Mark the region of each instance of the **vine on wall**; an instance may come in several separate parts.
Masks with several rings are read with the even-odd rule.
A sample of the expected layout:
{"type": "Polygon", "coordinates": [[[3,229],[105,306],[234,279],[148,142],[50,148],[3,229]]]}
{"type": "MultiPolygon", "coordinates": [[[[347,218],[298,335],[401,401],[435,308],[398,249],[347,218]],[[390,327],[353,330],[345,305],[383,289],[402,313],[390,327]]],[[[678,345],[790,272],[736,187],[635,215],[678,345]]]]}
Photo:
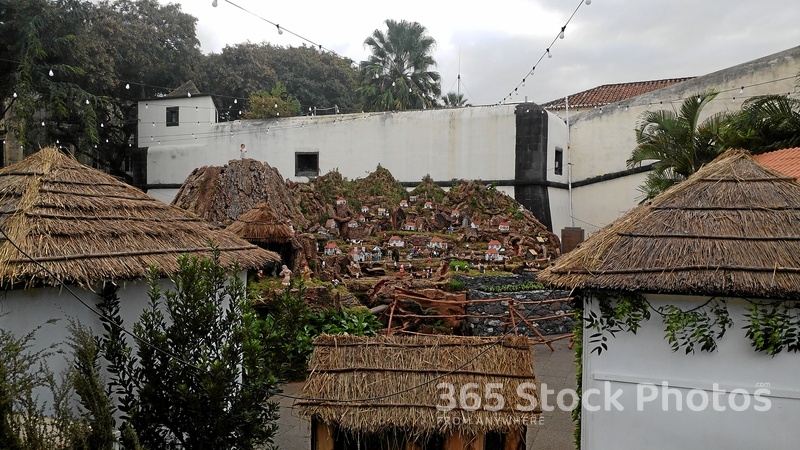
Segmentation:
{"type": "MultiPolygon", "coordinates": [[[[661,316],[665,329],[665,337],[674,352],[682,350],[687,354],[694,353],[698,348],[705,353],[717,350],[717,343],[733,325],[725,300],[711,297],[706,303],[685,311],[673,304],[655,308],[640,294],[597,291],[586,297],[587,307],[595,298],[598,303],[598,309],[588,308],[584,318],[585,328],[595,331],[589,337],[589,344],[593,345],[590,353],[600,354],[608,349],[609,336],[614,338],[618,332],[631,332],[635,334],[643,321],[651,319],[651,310],[661,316]]],[[[774,356],[782,351],[800,352],[800,302],[794,301],[764,304],[750,301],[745,317],[748,323],[743,327],[755,350],[774,356]]]]}
{"type": "Polygon", "coordinates": [[[749,321],[749,326],[745,327],[747,337],[751,340],[751,344],[757,351],[761,351],[773,356],[785,349],[789,352],[800,352],[800,316],[797,301],[783,303],[773,304],[761,304],[752,302],[747,308],[745,316],[749,321]]]}

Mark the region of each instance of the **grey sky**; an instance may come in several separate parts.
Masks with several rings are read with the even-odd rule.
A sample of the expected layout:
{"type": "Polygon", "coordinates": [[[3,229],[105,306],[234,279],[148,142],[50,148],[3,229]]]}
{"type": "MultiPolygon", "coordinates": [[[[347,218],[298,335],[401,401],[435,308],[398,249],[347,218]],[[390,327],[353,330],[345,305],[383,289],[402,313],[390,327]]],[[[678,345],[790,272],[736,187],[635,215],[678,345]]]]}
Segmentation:
{"type": "MultiPolygon", "coordinates": [[[[603,84],[702,75],[800,45],[800,7],[790,0],[593,0],[589,6],[582,4],[566,29],[565,39],[557,39],[551,49],[553,58],[544,58],[512,101],[532,100],[541,103],[603,84]]],[[[500,101],[522,81],[579,4],[579,0],[504,0],[489,2],[437,1],[408,0],[403,3],[361,0],[282,2],[264,2],[260,0],[230,0],[235,4],[357,62],[369,55],[362,42],[375,28],[385,29],[384,19],[419,21],[438,42],[434,55],[442,78],[442,91],[456,90],[459,67],[462,81],[461,90],[472,104],[492,104],[500,101]]],[[[247,41],[298,47],[303,42],[287,33],[278,34],[276,27],[222,0],[215,9],[211,0],[183,0],[182,9],[198,18],[198,34],[204,52],[219,52],[224,46],[247,41]]]]}

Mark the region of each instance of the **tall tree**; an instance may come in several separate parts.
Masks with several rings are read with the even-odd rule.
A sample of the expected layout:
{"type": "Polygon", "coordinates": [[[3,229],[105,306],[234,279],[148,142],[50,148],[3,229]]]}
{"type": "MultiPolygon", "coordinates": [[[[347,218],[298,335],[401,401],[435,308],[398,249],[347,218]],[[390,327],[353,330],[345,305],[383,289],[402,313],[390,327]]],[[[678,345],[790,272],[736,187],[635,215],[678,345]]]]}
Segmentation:
{"type": "Polygon", "coordinates": [[[782,95],[768,95],[755,97],[747,100],[740,111],[732,115],[726,125],[723,136],[726,145],[735,148],[743,148],[754,154],[785,148],[800,146],[800,100],[782,95]]]}
{"type": "Polygon", "coordinates": [[[270,63],[267,44],[256,44],[248,42],[224,47],[220,53],[212,53],[206,56],[201,64],[198,86],[202,92],[210,92],[215,94],[220,114],[220,121],[242,119],[242,115],[248,107],[248,100],[251,93],[262,91],[268,91],[274,88],[278,80],[278,76],[270,63]]]}
{"type": "Polygon", "coordinates": [[[700,122],[702,109],[718,95],[713,91],[706,91],[691,96],[684,101],[679,111],[662,110],[645,112],[635,128],[637,146],[626,163],[630,168],[652,161],[652,168],[640,190],[644,195],[644,201],[651,199],[663,191],[685,179],[696,171],[703,165],[711,161],[720,153],[724,146],[720,138],[721,131],[724,125],[727,113],[718,113],[700,122]]]}
{"type": "Polygon", "coordinates": [[[343,112],[354,112],[357,107],[355,92],[358,86],[358,72],[353,66],[353,61],[308,46],[292,47],[267,46],[268,60],[280,80],[286,87],[287,91],[297,98],[303,108],[304,113],[313,112],[314,108],[322,109],[332,112],[337,108],[343,112]]]}
{"type": "Polygon", "coordinates": [[[386,32],[377,29],[363,43],[370,48],[371,54],[369,58],[361,63],[361,85],[358,90],[363,109],[373,111],[419,109],[435,106],[441,93],[439,73],[429,70],[436,64],[431,54],[435,46],[435,40],[427,34],[426,28],[417,22],[399,21],[388,19],[386,32]]]}
{"type": "Polygon", "coordinates": [[[134,143],[137,120],[136,100],[165,93],[189,79],[201,55],[195,33],[196,18],[181,12],[180,6],[172,4],[161,6],[157,0],[124,0],[93,2],[85,0],[0,0],[0,72],[0,98],[4,106],[4,117],[8,130],[13,133],[28,155],[43,145],[55,144],[69,146],[96,166],[116,175],[126,176],[126,164],[134,143]]]}

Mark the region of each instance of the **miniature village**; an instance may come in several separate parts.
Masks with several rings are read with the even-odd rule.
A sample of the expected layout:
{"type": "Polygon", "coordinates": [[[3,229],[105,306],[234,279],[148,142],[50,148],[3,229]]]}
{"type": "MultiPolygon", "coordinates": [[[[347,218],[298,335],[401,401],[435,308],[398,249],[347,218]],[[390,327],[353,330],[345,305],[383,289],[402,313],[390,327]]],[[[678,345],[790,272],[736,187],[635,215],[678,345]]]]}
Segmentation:
{"type": "MultiPolygon", "coordinates": [[[[533,280],[536,272],[548,266],[560,253],[560,240],[516,201],[493,187],[477,181],[455,181],[448,191],[426,178],[410,191],[401,185],[386,168],[380,167],[362,179],[348,180],[335,171],[303,183],[286,181],[276,169],[261,161],[243,159],[230,161],[225,167],[200,167],[190,174],[172,204],[228,229],[244,239],[281,255],[281,263],[264,268],[256,274],[265,305],[292,280],[303,280],[306,300],[312,308],[365,306],[378,315],[390,309],[400,291],[417,298],[413,310],[432,309],[434,314],[446,315],[450,298],[462,283],[452,281],[461,276],[485,277],[517,274],[533,280]],[[441,301],[423,305],[425,298],[441,301]]],[[[413,323],[395,323],[400,329],[417,329],[420,321],[413,323]]],[[[391,328],[392,322],[384,317],[384,322],[391,328]]]]}

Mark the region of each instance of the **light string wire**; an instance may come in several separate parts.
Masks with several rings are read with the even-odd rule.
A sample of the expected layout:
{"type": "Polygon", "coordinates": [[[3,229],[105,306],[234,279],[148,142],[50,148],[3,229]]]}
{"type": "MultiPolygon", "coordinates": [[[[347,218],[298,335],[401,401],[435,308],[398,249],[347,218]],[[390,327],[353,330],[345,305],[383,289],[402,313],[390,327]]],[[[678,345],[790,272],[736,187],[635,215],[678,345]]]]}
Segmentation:
{"type": "Polygon", "coordinates": [[[569,17],[565,24],[561,27],[559,31],[553,39],[550,44],[542,54],[533,66],[531,70],[527,72],[527,73],[512,91],[499,102],[496,104],[503,104],[512,97],[514,93],[518,93],[518,89],[525,84],[527,78],[534,76],[535,70],[536,68],[546,56],[552,57],[551,49],[557,40],[564,35],[567,27],[578,11],[584,4],[588,5],[591,4],[591,0],[580,0],[577,6],[569,17]]]}
{"type": "Polygon", "coordinates": [[[340,55],[336,52],[321,45],[292,31],[253,12],[229,0],[222,0],[241,10],[255,17],[276,27],[279,33],[283,31],[311,44],[321,50],[326,51],[345,60],[351,60],[340,55]]]}
{"type": "MultiPolygon", "coordinates": [[[[316,115],[293,116],[284,118],[256,119],[244,119],[250,121],[271,121],[265,130],[261,128],[236,129],[239,121],[215,122],[208,122],[188,121],[184,123],[206,124],[218,129],[207,131],[201,131],[167,135],[149,134],[139,135],[139,143],[146,144],[148,135],[151,142],[189,142],[207,137],[220,136],[228,131],[219,130],[230,125],[230,137],[240,137],[300,128],[308,126],[319,126],[332,123],[343,123],[347,121],[361,120],[380,115],[390,114],[394,112],[367,112],[338,115],[331,121],[332,114],[314,116],[316,115]],[[290,125],[281,119],[293,119],[290,125]],[[307,118],[298,124],[301,116],[307,118]]],[[[629,108],[674,105],[689,98],[695,97],[696,93],[680,97],[676,97],[655,102],[651,101],[645,102],[640,100],[616,102],[617,106],[604,105],[594,109],[625,109],[629,108]]],[[[791,92],[786,93],[758,94],[740,94],[730,97],[718,96],[712,101],[717,102],[744,100],[772,95],[782,95],[791,96],[791,92]]],[[[737,91],[741,92],[753,87],[776,83],[795,78],[793,75],[781,78],[718,91],[721,94],[737,91]]],[[[183,105],[162,103],[146,103],[145,108],[153,107],[162,108],[173,106],[197,110],[201,109],[212,110],[217,109],[212,107],[196,107],[183,105]]],[[[166,121],[155,121],[149,120],[140,122],[145,125],[150,124],[154,127],[166,124],[166,121]]],[[[562,108],[552,108],[544,108],[554,114],[562,108]]],[[[498,105],[482,105],[476,107],[493,107],[498,105]]]]}
{"type": "MultiPolygon", "coordinates": [[[[316,397],[304,397],[287,394],[280,392],[274,392],[258,387],[251,386],[236,379],[227,379],[226,381],[243,389],[260,391],[270,396],[276,396],[296,400],[328,402],[345,404],[385,399],[391,397],[423,387],[459,371],[488,352],[492,347],[503,344],[505,338],[510,336],[512,331],[516,331],[516,326],[512,330],[508,330],[501,335],[496,340],[485,343],[486,348],[474,356],[453,369],[435,376],[428,380],[419,383],[410,387],[377,396],[353,399],[320,398],[316,397]]],[[[63,288],[82,305],[94,314],[101,318],[111,319],[88,304],[73,291],[61,278],[24,250],[10,238],[4,229],[0,226],[0,234],[18,251],[26,258],[56,281],[59,286],[63,288]]],[[[149,341],[138,336],[123,326],[109,320],[108,322],[125,334],[132,337],[136,342],[140,343],[188,368],[195,370],[200,370],[200,368],[174,354],[160,348],[149,341]]],[[[552,297],[557,290],[551,288],[546,297],[538,301],[538,305],[552,297]]],[[[531,307],[529,311],[523,316],[523,322],[532,314],[535,308],[531,307]]],[[[567,297],[572,297],[573,289],[567,297]]]]}

